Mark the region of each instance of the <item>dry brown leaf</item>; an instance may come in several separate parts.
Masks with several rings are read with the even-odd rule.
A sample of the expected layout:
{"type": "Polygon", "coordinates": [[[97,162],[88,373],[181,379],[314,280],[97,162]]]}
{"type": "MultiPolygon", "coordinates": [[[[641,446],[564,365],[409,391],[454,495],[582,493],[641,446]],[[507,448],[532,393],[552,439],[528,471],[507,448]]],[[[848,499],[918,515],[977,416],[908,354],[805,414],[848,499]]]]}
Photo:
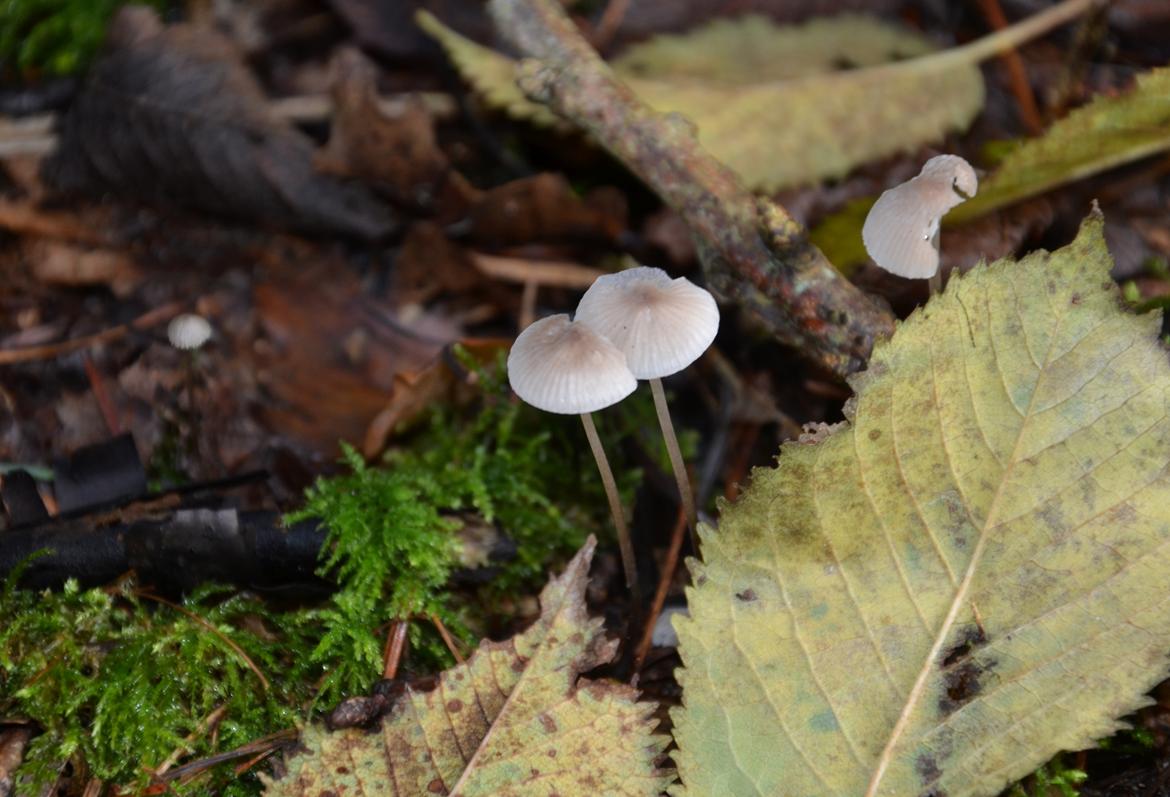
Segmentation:
{"type": "Polygon", "coordinates": [[[183,24],[164,27],[152,10],[128,5],[111,22],[106,52],[94,65],[73,104],[62,118],[59,150],[44,165],[45,182],[57,191],[98,195],[111,193],[150,203],[184,207],[303,231],[342,233],[370,240],[392,234],[397,224],[388,208],[365,188],[313,170],[313,141],[272,114],[260,87],[229,40],[215,32],[183,24]]]}
{"type": "MultiPolygon", "coordinates": [[[[399,372],[395,375],[388,402],[369,425],[364,439],[363,454],[371,460],[385,448],[391,437],[413,422],[429,408],[437,405],[459,403],[471,396],[471,375],[459,372],[454,366],[453,350],[449,347],[423,369],[399,372]]],[[[487,365],[493,362],[499,354],[510,346],[511,341],[507,339],[466,339],[457,344],[478,363],[487,365]]]]}

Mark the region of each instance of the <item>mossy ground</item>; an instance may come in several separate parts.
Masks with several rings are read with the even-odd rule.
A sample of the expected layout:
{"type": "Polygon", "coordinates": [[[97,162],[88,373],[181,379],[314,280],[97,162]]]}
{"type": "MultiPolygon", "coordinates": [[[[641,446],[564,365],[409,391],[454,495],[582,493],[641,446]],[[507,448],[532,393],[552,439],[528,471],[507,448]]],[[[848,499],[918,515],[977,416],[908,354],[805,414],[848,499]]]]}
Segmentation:
{"type": "MultiPolygon", "coordinates": [[[[498,620],[500,598],[535,590],[557,559],[573,552],[588,533],[611,534],[606,506],[578,420],[542,414],[510,398],[500,365],[480,372],[481,395],[469,407],[436,409],[426,424],[373,468],[349,449],[345,474],[317,482],[293,518],[318,518],[330,529],[320,571],[340,586],[325,604],[277,608],[257,596],[211,585],[172,604],[137,588],[132,579],[100,589],[81,590],[74,583],[59,591],[36,593],[15,589],[12,578],[0,597],[0,717],[30,718],[43,731],[34,739],[21,769],[19,793],[35,793],[63,767],[134,789],[149,782],[150,773],[179,749],[179,762],[219,753],[314,717],[348,695],[366,693],[381,675],[384,637],[391,620],[412,619],[407,673],[429,672],[450,664],[450,655],[428,618],[436,615],[467,646],[498,620]],[[460,564],[460,528],[468,515],[494,526],[516,544],[516,554],[479,587],[451,591],[447,579],[460,564]],[[223,711],[213,734],[200,730],[205,717],[223,711]]],[[[628,500],[641,477],[623,455],[623,441],[654,428],[649,396],[640,394],[601,417],[599,424],[628,500]]],[[[185,785],[171,784],[177,794],[258,794],[258,779],[221,766],[185,785]]],[[[665,452],[653,447],[651,453],[665,463],[665,452]]]]}

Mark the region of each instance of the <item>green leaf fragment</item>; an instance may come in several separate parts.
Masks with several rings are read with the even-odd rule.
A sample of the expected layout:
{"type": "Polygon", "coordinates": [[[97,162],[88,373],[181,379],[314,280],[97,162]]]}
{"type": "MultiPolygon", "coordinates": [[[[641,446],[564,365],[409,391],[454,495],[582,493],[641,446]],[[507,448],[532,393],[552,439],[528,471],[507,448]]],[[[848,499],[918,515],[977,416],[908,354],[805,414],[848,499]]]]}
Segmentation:
{"type": "Polygon", "coordinates": [[[268,797],[316,797],[325,793],[417,796],[422,794],[523,796],[550,795],[658,795],[672,779],[655,765],[668,740],[652,734],[652,704],[637,702],[633,688],[613,682],[577,681],[580,673],[612,660],[617,644],[604,638],[601,620],[587,618],[584,593],[595,542],[591,538],[560,577],[552,580],[541,594],[542,615],[531,628],[507,642],[484,642],[468,662],[441,673],[437,687],[427,692],[407,690],[375,735],[356,730],[328,733],[314,726],[306,729],[301,740],[308,751],[292,759],[288,777],[268,783],[268,797]]]}
{"type": "Polygon", "coordinates": [[[787,444],[775,469],[757,469],[751,487],[722,513],[719,528],[702,530],[704,562],[695,566],[689,619],[677,618],[685,705],[673,712],[681,795],[993,795],[1063,750],[1083,749],[1122,726],[1117,718],[1147,703],[1146,690],[1165,676],[1170,638],[1170,601],[1164,583],[1170,568],[1170,422],[1167,418],[1170,365],[1158,338],[1158,319],[1126,313],[1112,281],[1100,214],[1094,214],[1065,249],[979,267],[951,283],[876,349],[868,371],[856,377],[846,422],[814,444],[787,444]]]}
{"type": "Polygon", "coordinates": [[[1117,96],[1102,95],[1052,125],[1041,138],[1023,141],[1004,158],[995,173],[981,184],[978,195],[954,210],[949,221],[953,224],[980,217],[991,211],[1042,193],[1065,184],[1091,176],[1170,148],[1170,67],[1153,70],[1138,77],[1133,90],[1117,96]]]}

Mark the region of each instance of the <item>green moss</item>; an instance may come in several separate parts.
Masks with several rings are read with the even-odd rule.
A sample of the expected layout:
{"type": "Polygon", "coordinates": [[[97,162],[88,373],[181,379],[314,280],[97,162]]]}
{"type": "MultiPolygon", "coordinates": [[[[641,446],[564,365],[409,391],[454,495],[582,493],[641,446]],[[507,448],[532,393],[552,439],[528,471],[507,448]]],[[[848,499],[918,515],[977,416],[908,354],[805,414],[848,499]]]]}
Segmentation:
{"type": "MultiPolygon", "coordinates": [[[[541,413],[511,398],[501,362],[479,372],[480,396],[466,407],[435,409],[426,423],[374,468],[347,448],[344,474],[317,482],[294,518],[321,518],[330,530],[320,569],[340,587],[324,605],[277,610],[255,596],[208,586],[174,606],[138,591],[131,580],[105,589],[82,590],[72,583],[61,591],[36,593],[14,589],[20,574],[12,574],[0,598],[0,716],[30,718],[44,731],[29,746],[17,793],[39,793],[66,762],[108,782],[133,787],[148,783],[150,771],[180,749],[179,763],[222,752],[310,718],[349,695],[367,692],[381,675],[383,646],[391,620],[411,619],[406,673],[430,672],[448,664],[451,656],[428,618],[436,614],[467,649],[491,624],[502,597],[537,589],[558,560],[574,552],[588,533],[612,537],[612,524],[579,419],[541,413]],[[517,557],[502,565],[485,586],[452,592],[448,577],[460,565],[461,529],[469,515],[490,523],[516,543],[517,557]],[[214,735],[198,731],[206,716],[222,707],[225,711],[214,735]]],[[[641,477],[626,454],[634,441],[666,468],[649,393],[644,390],[596,419],[628,503],[641,477]]],[[[258,795],[259,783],[250,773],[239,779],[223,765],[174,790],[182,794],[258,795]]]]}
{"type": "MultiPolygon", "coordinates": [[[[106,27],[112,15],[126,0],[0,0],[0,62],[5,69],[28,75],[66,75],[75,73],[88,64],[103,40],[106,27]]],[[[141,0],[150,5],[163,7],[161,0],[141,0]]]]}
{"type": "MultiPolygon", "coordinates": [[[[321,689],[326,702],[369,688],[381,671],[385,630],[391,621],[416,619],[411,666],[424,671],[450,665],[450,656],[433,636],[429,618],[436,615],[465,644],[474,642],[471,626],[481,633],[496,597],[539,585],[552,562],[576,550],[589,532],[611,535],[605,501],[578,419],[544,414],[510,397],[502,360],[492,367],[475,369],[482,396],[466,408],[437,408],[404,447],[389,452],[379,467],[369,467],[353,449],[344,447],[348,474],[318,481],[306,496],[306,505],[287,520],[321,519],[329,530],[322,574],[337,580],[341,587],[321,616],[327,630],[312,655],[317,662],[335,661],[321,689]],[[451,572],[459,566],[462,544],[459,534],[469,513],[496,527],[516,544],[516,553],[475,596],[453,595],[445,590],[451,572]]],[[[641,473],[624,465],[621,441],[634,435],[654,413],[648,394],[602,420],[615,420],[606,436],[628,500],[641,473]]]]}
{"type": "MultiPolygon", "coordinates": [[[[72,581],[60,592],[15,591],[12,578],[0,597],[0,615],[9,619],[0,632],[0,716],[23,716],[33,720],[45,731],[34,739],[19,772],[18,794],[41,793],[66,762],[110,783],[145,785],[149,769],[159,765],[191,735],[190,754],[197,757],[232,748],[295,722],[312,695],[313,674],[306,655],[313,624],[305,613],[277,614],[254,598],[208,588],[189,596],[178,608],[143,597],[129,581],[109,589],[80,590],[72,581]],[[221,707],[225,711],[214,735],[196,732],[204,718],[221,707]],[[245,628],[261,624],[268,630],[262,636],[245,628]]],[[[256,782],[238,781],[228,772],[211,772],[180,793],[201,793],[235,783],[235,789],[256,790],[256,782]]]]}
{"type": "Polygon", "coordinates": [[[1008,797],[1077,797],[1080,793],[1080,786],[1088,777],[1087,773],[1068,764],[1066,755],[1062,754],[1043,766],[1024,781],[1012,787],[1007,793],[1008,797]]]}

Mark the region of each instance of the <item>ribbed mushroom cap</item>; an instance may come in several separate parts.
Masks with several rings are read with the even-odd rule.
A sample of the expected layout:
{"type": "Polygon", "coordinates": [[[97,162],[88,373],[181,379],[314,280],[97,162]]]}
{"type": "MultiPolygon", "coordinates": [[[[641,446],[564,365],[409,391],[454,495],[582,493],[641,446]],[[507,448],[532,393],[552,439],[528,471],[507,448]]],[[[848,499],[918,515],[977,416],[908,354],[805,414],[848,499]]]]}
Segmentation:
{"type": "Polygon", "coordinates": [[[951,209],[977,193],[978,179],[972,167],[963,158],[953,155],[941,155],[928,160],[918,176],[883,193],[871,209],[863,225],[862,236],[867,252],[878,266],[899,276],[910,278],[929,278],[937,272],[939,266],[938,235],[940,219],[951,209]]]}
{"type": "Polygon", "coordinates": [[[639,380],[664,377],[686,368],[708,348],[716,336],[719,324],[719,310],[711,294],[684,278],[672,278],[660,268],[637,267],[624,271],[599,277],[582,297],[575,315],[576,322],[588,325],[605,336],[624,353],[630,369],[639,380]]]}
{"type": "Polygon", "coordinates": [[[176,348],[182,350],[193,350],[202,347],[212,335],[212,329],[210,323],[201,316],[189,313],[176,316],[168,325],[167,332],[169,342],[176,348]]]}
{"type": "Polygon", "coordinates": [[[629,370],[624,356],[611,342],[586,325],[571,321],[565,313],[535,321],[518,336],[512,347],[507,360],[508,377],[513,390],[522,400],[542,410],[560,414],[579,414],[599,410],[618,402],[634,391],[638,382],[629,370]]]}

